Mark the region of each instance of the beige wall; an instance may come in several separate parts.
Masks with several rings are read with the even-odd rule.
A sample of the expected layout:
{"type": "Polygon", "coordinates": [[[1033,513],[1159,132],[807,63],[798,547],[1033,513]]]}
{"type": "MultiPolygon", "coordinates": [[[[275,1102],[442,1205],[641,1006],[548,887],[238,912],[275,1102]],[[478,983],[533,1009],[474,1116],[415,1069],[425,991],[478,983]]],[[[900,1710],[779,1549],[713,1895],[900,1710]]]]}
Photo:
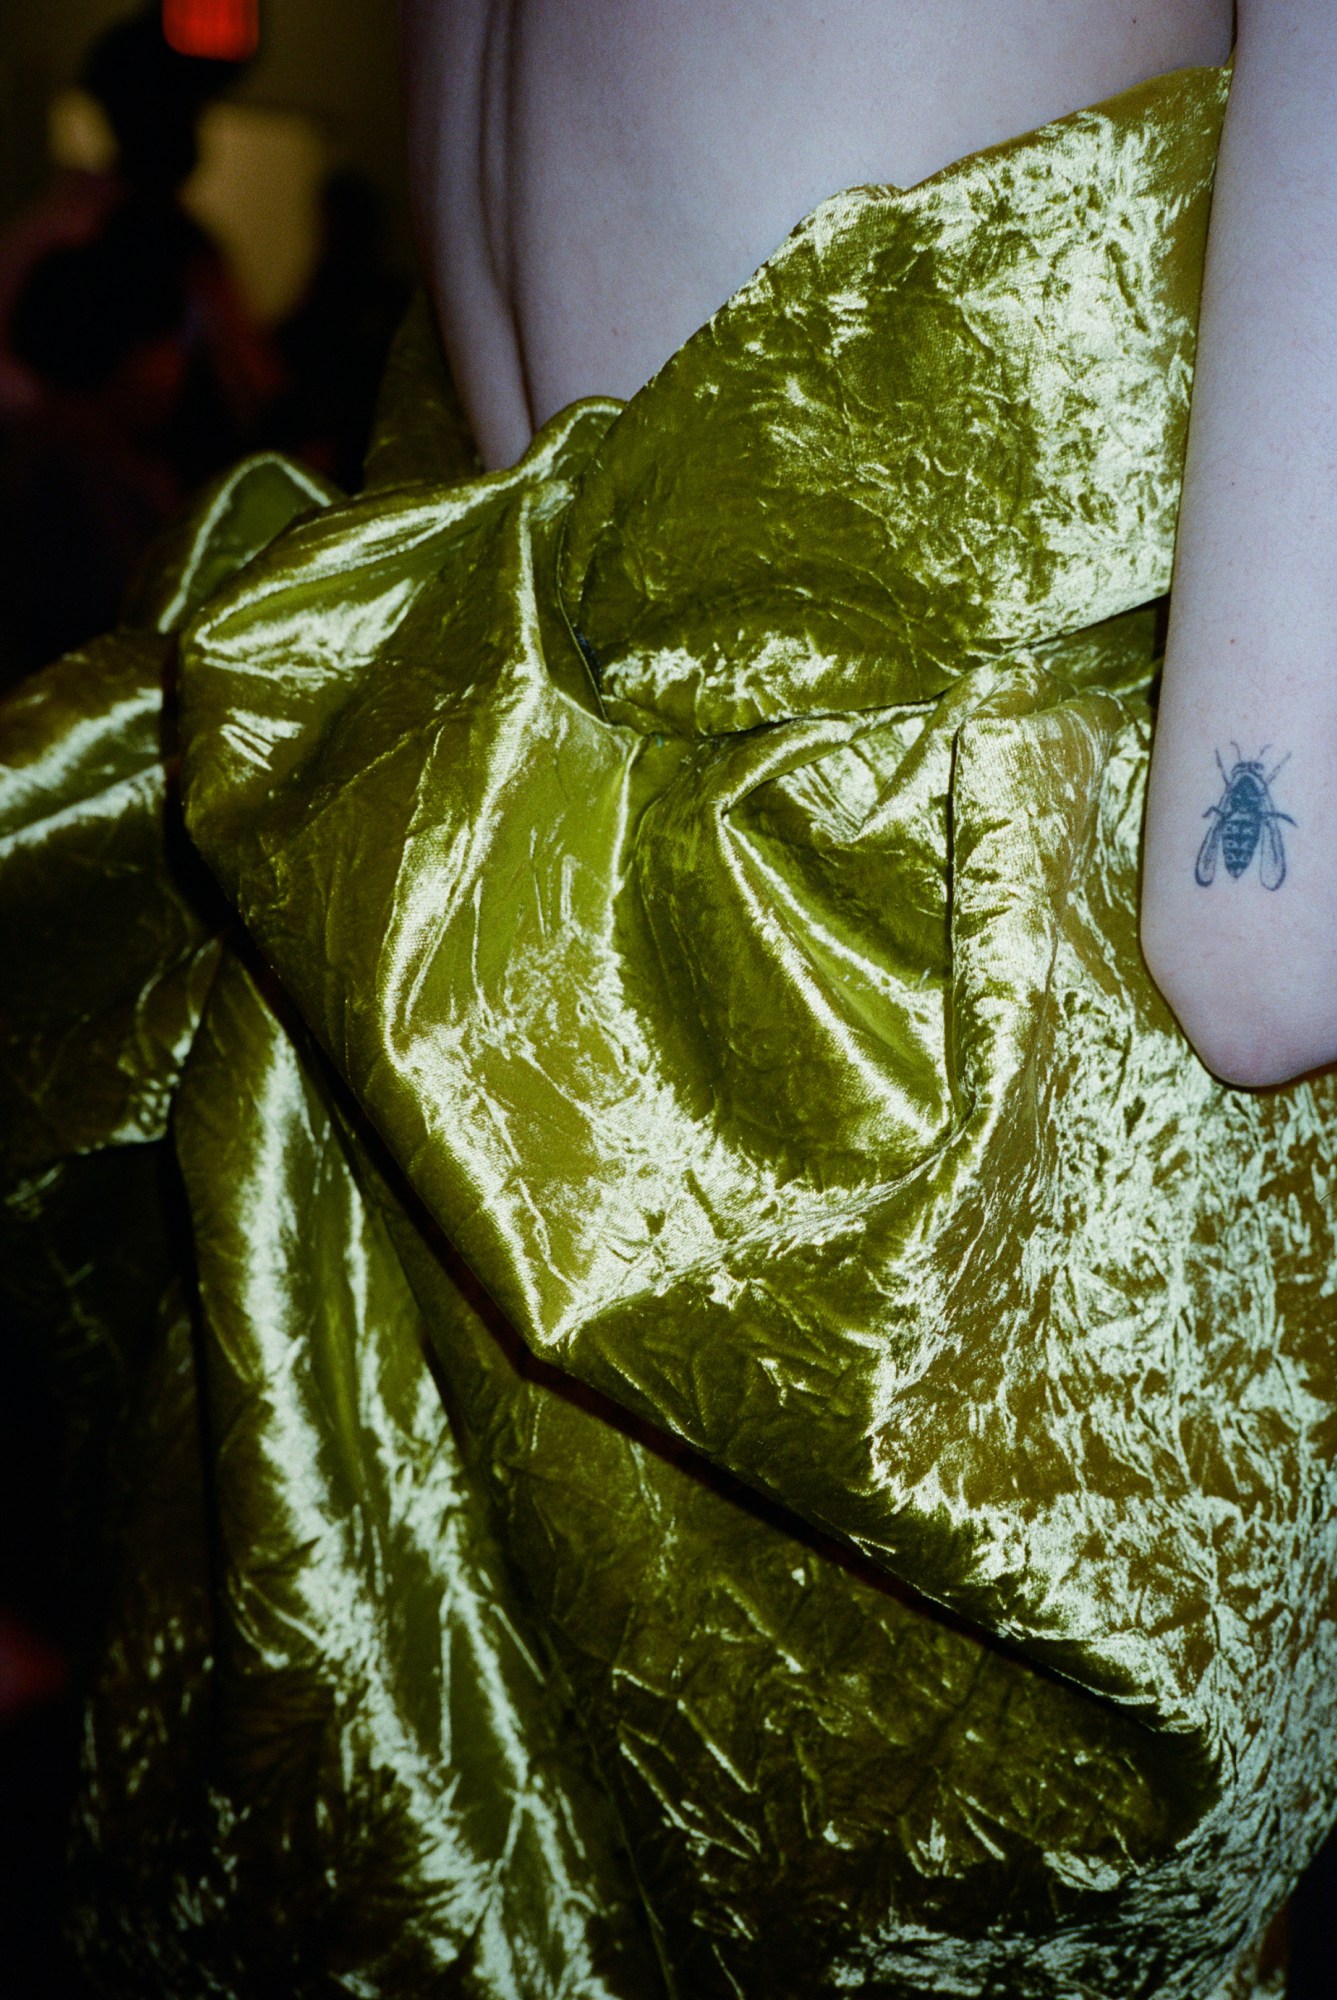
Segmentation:
{"type": "MultiPolygon", "coordinates": [[[[391,203],[392,245],[397,261],[407,266],[410,252],[404,200],[394,0],[262,0],[263,48],[238,95],[245,101],[314,115],[326,132],[333,161],[363,170],[381,186],[391,203]]],[[[53,91],[74,81],[84,50],[100,30],[138,7],[123,0],[0,0],[0,222],[38,191],[45,174],[45,108],[53,91]]]]}

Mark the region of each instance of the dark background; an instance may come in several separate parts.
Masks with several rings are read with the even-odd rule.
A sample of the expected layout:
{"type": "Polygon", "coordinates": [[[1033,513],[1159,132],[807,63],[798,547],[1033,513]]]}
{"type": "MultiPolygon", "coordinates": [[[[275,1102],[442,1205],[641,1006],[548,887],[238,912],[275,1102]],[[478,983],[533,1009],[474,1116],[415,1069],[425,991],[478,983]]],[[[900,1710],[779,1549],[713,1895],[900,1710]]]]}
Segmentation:
{"type": "MultiPolygon", "coordinates": [[[[398,94],[395,0],[262,0],[262,49],[236,94],[239,103],[309,116],[325,137],[337,162],[364,172],[380,187],[391,208],[395,255],[406,269],[410,259],[398,94]]],[[[130,0],[4,0],[0,10],[0,228],[41,189],[48,172],[47,121],[52,95],[75,82],[82,56],[101,30],[136,9],[130,0]]]]}

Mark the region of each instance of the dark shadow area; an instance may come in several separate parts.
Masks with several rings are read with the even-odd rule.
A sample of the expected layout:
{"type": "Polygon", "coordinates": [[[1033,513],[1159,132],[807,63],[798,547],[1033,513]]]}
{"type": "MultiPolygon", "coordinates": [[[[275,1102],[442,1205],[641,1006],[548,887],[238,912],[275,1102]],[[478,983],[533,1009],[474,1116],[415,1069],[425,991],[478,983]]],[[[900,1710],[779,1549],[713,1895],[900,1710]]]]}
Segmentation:
{"type": "Polygon", "coordinates": [[[2,1328],[6,1395],[0,1413],[0,1516],[6,1527],[0,1542],[0,1988],[18,2000],[87,1992],[61,1948],[59,1903],[66,1824],[75,1781],[79,1717],[70,1679],[60,1543],[62,1426],[52,1380],[9,1321],[2,1328]]]}
{"type": "Polygon", "coordinates": [[[1337,1829],[1333,1830],[1300,1881],[1290,1908],[1290,1978],[1288,1988],[1289,2000],[1329,2000],[1337,1990],[1337,1829]]]}
{"type": "Polygon", "coordinates": [[[61,1942],[66,1846],[77,1783],[84,1692],[97,1660],[111,1594],[122,1514],[133,1469],[124,1465],[123,1443],[137,1402],[141,1372],[156,1342],[158,1310],[170,1259],[169,1239],[181,1230],[166,1147],[142,1144],[89,1155],[35,1179],[7,1198],[0,1213],[0,1358],[5,1388],[0,1410],[0,1989],[6,2000],[56,2000],[92,1993],[61,1942]]]}

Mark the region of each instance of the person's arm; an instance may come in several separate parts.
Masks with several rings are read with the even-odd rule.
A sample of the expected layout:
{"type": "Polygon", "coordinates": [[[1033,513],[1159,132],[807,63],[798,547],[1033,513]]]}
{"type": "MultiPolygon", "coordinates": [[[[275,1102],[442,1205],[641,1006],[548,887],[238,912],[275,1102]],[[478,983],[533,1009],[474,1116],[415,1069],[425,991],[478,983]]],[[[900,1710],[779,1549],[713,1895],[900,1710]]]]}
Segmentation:
{"type": "Polygon", "coordinates": [[[1151,769],[1142,906],[1143,945],[1150,969],[1205,1064],[1228,1082],[1272,1084],[1337,1060],[1337,7],[1332,0],[1239,0],[1235,77],[1217,169],[1165,669],[1151,769]]]}

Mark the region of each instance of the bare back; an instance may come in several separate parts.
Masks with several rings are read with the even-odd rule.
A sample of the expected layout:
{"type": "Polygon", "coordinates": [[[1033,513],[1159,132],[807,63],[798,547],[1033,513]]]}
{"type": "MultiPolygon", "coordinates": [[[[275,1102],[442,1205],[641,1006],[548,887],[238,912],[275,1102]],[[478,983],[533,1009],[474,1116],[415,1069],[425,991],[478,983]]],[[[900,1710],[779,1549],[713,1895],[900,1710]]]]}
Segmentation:
{"type": "Polygon", "coordinates": [[[1174,68],[1226,59],[1233,9],[1226,0],[911,0],[404,0],[412,166],[427,273],[456,378],[487,463],[511,463],[547,416],[582,394],[632,394],[821,199],[864,181],[911,185],[955,159],[1174,68]]]}

